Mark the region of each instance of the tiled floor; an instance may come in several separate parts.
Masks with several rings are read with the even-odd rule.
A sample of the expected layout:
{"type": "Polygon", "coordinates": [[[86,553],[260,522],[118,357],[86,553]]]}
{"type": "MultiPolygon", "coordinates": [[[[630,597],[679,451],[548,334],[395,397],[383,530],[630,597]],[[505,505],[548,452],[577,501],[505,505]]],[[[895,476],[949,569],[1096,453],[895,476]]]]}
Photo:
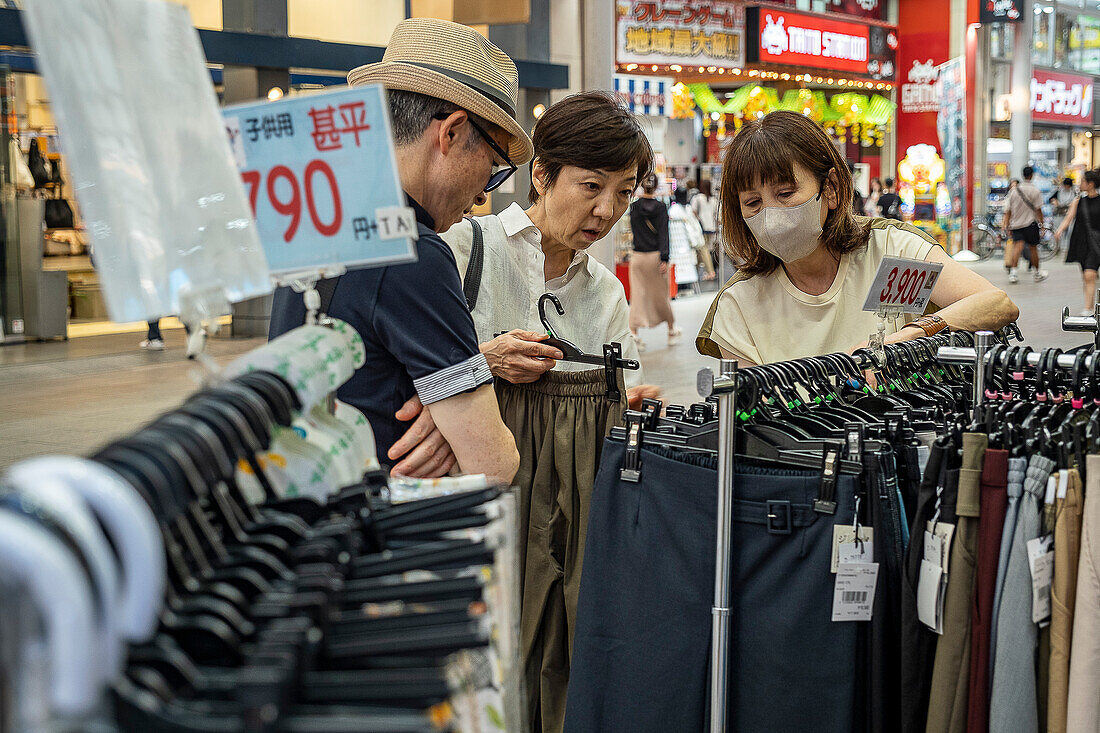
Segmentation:
{"type": "MultiPolygon", "coordinates": [[[[0,347],[0,467],[33,455],[56,452],[84,454],[156,417],[199,387],[204,371],[197,363],[185,360],[182,330],[166,331],[167,351],[149,353],[137,349],[140,334],[82,338],[68,341],[0,347]]],[[[1038,285],[1025,275],[1019,285],[1009,286],[1003,270],[996,262],[978,264],[975,269],[1009,292],[1021,308],[1020,326],[1031,345],[1075,346],[1089,339],[1086,335],[1061,332],[1060,309],[1067,304],[1076,311],[1081,307],[1080,279],[1078,267],[1049,262],[1051,279],[1038,285]]],[[[642,355],[646,382],[662,386],[667,402],[687,404],[696,400],[695,376],[699,368],[713,365],[713,360],[699,355],[694,349],[694,335],[713,299],[713,293],[679,298],[672,305],[684,337],[675,346],[667,347],[664,326],[640,333],[648,348],[642,355]]],[[[262,343],[262,339],[211,339],[207,352],[221,364],[262,343]]]]}
{"type": "MultiPolygon", "coordinates": [[[[148,352],[138,349],[139,334],[73,339],[69,341],[0,347],[0,467],[33,455],[58,452],[84,454],[140,426],[181,401],[188,394],[196,390],[203,380],[204,370],[197,362],[186,360],[183,329],[164,331],[168,348],[165,352],[148,352]]],[[[225,364],[235,356],[263,343],[261,339],[211,339],[206,350],[217,362],[225,364]]]]}

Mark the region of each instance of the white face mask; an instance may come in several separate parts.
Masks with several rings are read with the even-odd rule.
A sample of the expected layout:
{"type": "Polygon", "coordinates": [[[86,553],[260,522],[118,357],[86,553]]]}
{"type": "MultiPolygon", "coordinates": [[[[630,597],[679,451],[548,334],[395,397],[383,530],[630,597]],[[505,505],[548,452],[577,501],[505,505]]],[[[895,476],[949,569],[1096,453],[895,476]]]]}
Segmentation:
{"type": "Polygon", "coordinates": [[[820,219],[820,207],[821,193],[800,205],[789,207],[766,207],[754,215],[745,219],[746,224],[762,248],[787,263],[799,260],[811,254],[818,246],[819,238],[823,231],[820,219]]]}

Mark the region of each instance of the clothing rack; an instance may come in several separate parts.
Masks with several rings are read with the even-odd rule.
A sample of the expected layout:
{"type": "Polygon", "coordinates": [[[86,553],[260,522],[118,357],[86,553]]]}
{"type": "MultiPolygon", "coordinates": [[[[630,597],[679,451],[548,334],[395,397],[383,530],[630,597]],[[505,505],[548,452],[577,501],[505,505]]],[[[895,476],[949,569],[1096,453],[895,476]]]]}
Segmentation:
{"type": "Polygon", "coordinates": [[[1100,321],[1100,289],[1098,289],[1093,316],[1071,316],[1069,306],[1063,309],[1061,321],[1063,331],[1072,331],[1089,332],[1094,334],[1094,348],[1100,349],[1100,329],[1098,325],[1100,321]]]}
{"type": "Polygon", "coordinates": [[[711,682],[711,733],[722,733],[727,730],[729,675],[729,633],[731,581],[731,564],[730,555],[734,499],[737,366],[736,360],[721,359],[720,364],[720,375],[716,378],[710,369],[699,370],[697,381],[698,392],[705,400],[715,394],[718,400],[718,474],[717,531],[714,602],[712,610],[711,682]]]}

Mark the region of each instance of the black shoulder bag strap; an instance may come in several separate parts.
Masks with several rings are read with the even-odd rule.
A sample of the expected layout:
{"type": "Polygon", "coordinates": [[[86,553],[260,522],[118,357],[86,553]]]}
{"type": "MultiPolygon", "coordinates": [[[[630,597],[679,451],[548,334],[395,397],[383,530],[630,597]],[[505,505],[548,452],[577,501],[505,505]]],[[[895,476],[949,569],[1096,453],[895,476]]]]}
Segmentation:
{"type": "Polygon", "coordinates": [[[475,219],[471,218],[469,220],[472,227],[473,238],[470,256],[463,283],[463,291],[469,310],[473,312],[478,299],[483,271],[484,259],[484,252],[483,233],[481,227],[475,219]]]}
{"type": "Polygon", "coordinates": [[[316,283],[315,288],[320,297],[320,302],[319,313],[329,315],[329,310],[334,294],[336,288],[340,278],[339,276],[330,278],[323,278],[316,283]]]}

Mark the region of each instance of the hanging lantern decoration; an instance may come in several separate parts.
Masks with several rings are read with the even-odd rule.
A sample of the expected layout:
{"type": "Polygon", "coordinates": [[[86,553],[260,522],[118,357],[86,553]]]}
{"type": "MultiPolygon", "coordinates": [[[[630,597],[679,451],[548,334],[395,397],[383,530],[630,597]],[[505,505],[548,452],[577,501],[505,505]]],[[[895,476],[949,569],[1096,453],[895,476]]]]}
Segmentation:
{"type": "Polygon", "coordinates": [[[681,82],[672,86],[672,98],[673,106],[672,117],[675,119],[689,119],[695,116],[696,105],[694,97],[689,88],[681,82]]]}

